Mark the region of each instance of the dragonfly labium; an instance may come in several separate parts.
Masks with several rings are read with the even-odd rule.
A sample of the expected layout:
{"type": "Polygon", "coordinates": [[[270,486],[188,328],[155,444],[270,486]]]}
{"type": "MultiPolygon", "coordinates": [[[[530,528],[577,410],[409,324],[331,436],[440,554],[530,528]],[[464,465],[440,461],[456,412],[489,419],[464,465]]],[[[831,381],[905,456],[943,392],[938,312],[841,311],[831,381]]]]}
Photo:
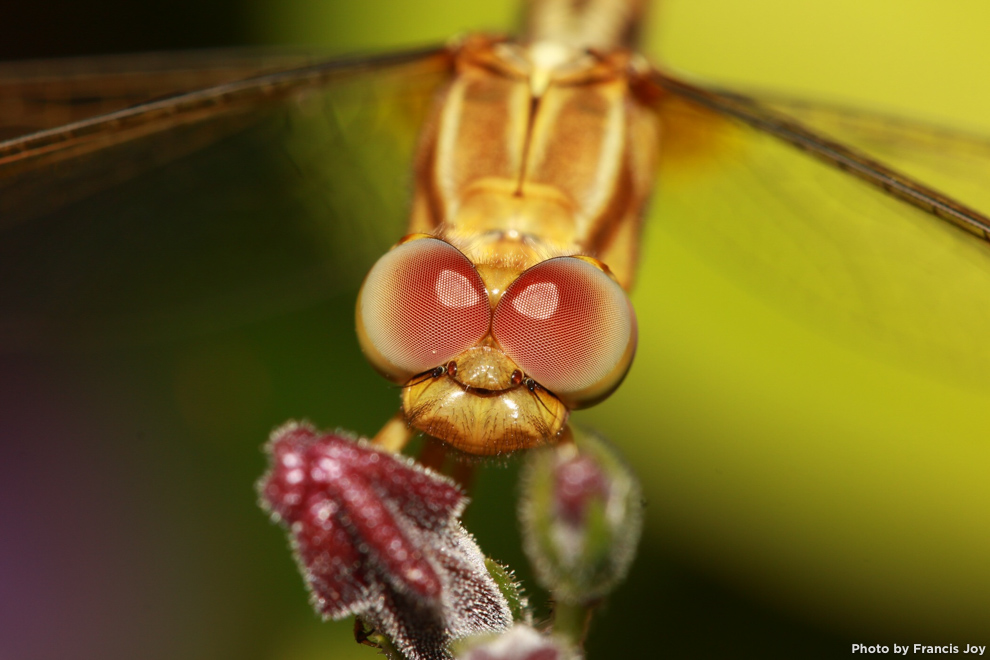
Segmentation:
{"type": "MultiPolygon", "coordinates": [[[[82,75],[66,79],[64,65],[13,66],[4,71],[4,97],[25,101],[3,106],[4,129],[12,138],[0,146],[0,222],[6,237],[0,258],[4,343],[10,350],[68,350],[156,344],[295,312],[354,289],[377,257],[409,230],[423,234],[395,249],[448,245],[465,257],[442,281],[463,286],[451,301],[495,301],[484,250],[516,241],[524,256],[499,258],[512,265],[503,287],[547,257],[577,259],[575,268],[628,287],[634,279],[640,215],[655,157],[661,185],[652,202],[658,231],[715,260],[741,282],[763,286],[829,332],[833,323],[877,330],[877,350],[919,354],[921,365],[971,383],[985,377],[988,279],[983,215],[959,207],[987,207],[950,162],[965,149],[915,148],[915,137],[953,145],[953,135],[770,97],[757,101],[665,74],[634,56],[615,56],[606,46],[563,58],[570,82],[554,79],[555,55],[537,55],[511,42],[483,36],[427,49],[313,64],[306,56],[234,54],[189,61],[186,73],[172,78],[168,61],[138,58],[75,63],[82,75]],[[565,222],[528,227],[459,226],[454,217],[466,204],[431,177],[444,168],[448,177],[470,176],[483,182],[468,190],[479,204],[526,198],[531,191],[553,208],[595,208],[626,219],[579,240],[565,222]],[[560,110],[555,95],[589,76],[603,86],[578,105],[615,123],[573,131],[557,141],[558,175],[583,165],[606,173],[577,201],[562,192],[572,179],[546,184],[532,168],[555,133],[541,121],[560,110]],[[456,120],[441,121],[433,99],[473,84],[504,88],[492,98],[520,103],[475,131],[500,147],[458,151],[456,120]],[[437,153],[472,154],[465,167],[426,151],[415,135],[431,115],[437,153]],[[886,161],[952,192],[961,180],[958,203],[888,170],[886,161]],[[513,175],[485,177],[470,170],[514,161],[513,175]],[[627,138],[629,111],[646,127],[631,145],[627,138]],[[625,155],[611,161],[588,158],[595,149],[625,155]],[[472,84],[454,76],[457,69],[480,77],[472,84]],[[115,92],[92,96],[94,80],[115,92]],[[408,166],[433,162],[433,174],[408,166]],[[492,140],[513,129],[515,140],[492,140]],[[416,204],[409,227],[409,198],[416,204]]],[[[519,394],[533,398],[537,432],[447,433],[434,418],[420,424],[468,452],[497,453],[556,438],[567,410],[583,401],[517,353],[518,367],[499,372],[519,394]]],[[[377,368],[406,383],[405,398],[434,383],[446,383],[459,399],[471,393],[450,374],[460,352],[433,363],[386,356],[371,344],[377,368]]],[[[630,345],[628,329],[606,383],[589,401],[617,383],[630,345]]],[[[663,374],[636,379],[640,404],[653,401],[663,374]]],[[[398,446],[406,429],[405,419],[387,425],[383,443],[398,446]]],[[[498,386],[471,385],[478,397],[491,399],[498,386]]],[[[483,350],[498,342],[497,332],[481,338],[483,350]]],[[[979,182],[986,168],[967,172],[979,182]]]]}

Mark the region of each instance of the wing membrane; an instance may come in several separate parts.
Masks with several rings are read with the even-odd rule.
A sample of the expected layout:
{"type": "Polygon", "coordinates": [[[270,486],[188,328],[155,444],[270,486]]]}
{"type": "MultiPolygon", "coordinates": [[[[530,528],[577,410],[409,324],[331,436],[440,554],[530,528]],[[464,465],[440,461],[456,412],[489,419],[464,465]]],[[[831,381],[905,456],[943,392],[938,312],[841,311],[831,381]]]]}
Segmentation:
{"type": "MultiPolygon", "coordinates": [[[[986,243],[875,187],[863,184],[873,175],[850,176],[829,158],[812,158],[779,138],[778,130],[726,111],[720,95],[716,104],[692,94],[677,94],[660,103],[668,141],[662,160],[660,188],[654,207],[657,229],[666,239],[682,241],[714,268],[789,315],[864,349],[955,379],[986,384],[990,349],[982,339],[990,328],[990,253],[986,243]]],[[[944,196],[908,181],[915,190],[947,203],[947,208],[964,209],[979,221],[983,216],[944,196]]],[[[815,136],[795,122],[784,120],[784,129],[798,135],[815,136]]],[[[777,117],[746,101],[745,112],[758,117],[777,117]]],[[[856,152],[826,140],[825,147],[840,154],[856,152]]],[[[885,176],[890,169],[868,157],[863,160],[885,176]]]]}
{"type": "Polygon", "coordinates": [[[355,285],[377,255],[401,235],[409,189],[410,164],[417,132],[434,92],[449,76],[442,49],[394,57],[329,64],[177,97],[172,100],[139,106],[123,116],[139,128],[123,137],[111,129],[117,119],[111,115],[3,145],[9,158],[3,166],[4,228],[0,245],[0,345],[9,350],[70,349],[155,342],[214,330],[313,305],[355,285]],[[78,135],[84,147],[63,146],[78,135]]]}
{"type": "Polygon", "coordinates": [[[990,218],[944,194],[896,170],[868,155],[821,133],[814,131],[785,115],[775,113],[751,99],[740,95],[730,95],[702,88],[658,73],[656,77],[658,84],[666,90],[697,104],[738,120],[752,127],[777,137],[795,147],[861,179],[941,219],[954,224],[990,242],[990,218]]]}
{"type": "Polygon", "coordinates": [[[768,95],[756,96],[760,105],[792,117],[807,126],[854,148],[869,154],[888,165],[949,195],[970,207],[985,212],[990,208],[990,136],[959,130],[898,116],[819,102],[812,103],[768,95]]]}
{"type": "Polygon", "coordinates": [[[148,101],[287,69],[297,68],[315,63],[319,58],[309,52],[258,50],[220,50],[102,56],[0,63],[0,139],[6,139],[60,126],[98,115],[113,112],[148,101]]]}
{"type": "Polygon", "coordinates": [[[124,180],[144,170],[194,151],[211,142],[242,129],[268,108],[360,74],[409,65],[415,77],[446,71],[449,66],[447,51],[441,47],[375,57],[334,61],[242,80],[139,105],[0,143],[0,228],[48,211],[124,180]]]}

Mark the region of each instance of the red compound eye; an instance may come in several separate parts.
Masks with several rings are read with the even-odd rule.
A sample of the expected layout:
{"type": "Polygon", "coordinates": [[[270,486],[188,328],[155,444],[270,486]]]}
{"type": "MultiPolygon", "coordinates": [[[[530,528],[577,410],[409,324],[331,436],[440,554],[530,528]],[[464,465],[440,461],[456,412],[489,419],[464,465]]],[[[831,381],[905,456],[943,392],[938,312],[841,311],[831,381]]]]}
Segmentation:
{"type": "Polygon", "coordinates": [[[590,405],[604,398],[620,383],[632,361],[636,342],[636,324],[634,312],[622,288],[597,267],[580,258],[562,257],[543,262],[526,271],[508,287],[497,306],[492,321],[493,334],[507,355],[539,383],[572,406],[590,405]]]}
{"type": "Polygon", "coordinates": [[[365,353],[375,366],[389,377],[399,382],[445,363],[476,343],[488,333],[491,311],[485,286],[471,262],[458,250],[446,242],[432,238],[422,238],[400,244],[378,260],[364,281],[358,303],[358,335],[365,353]]]}

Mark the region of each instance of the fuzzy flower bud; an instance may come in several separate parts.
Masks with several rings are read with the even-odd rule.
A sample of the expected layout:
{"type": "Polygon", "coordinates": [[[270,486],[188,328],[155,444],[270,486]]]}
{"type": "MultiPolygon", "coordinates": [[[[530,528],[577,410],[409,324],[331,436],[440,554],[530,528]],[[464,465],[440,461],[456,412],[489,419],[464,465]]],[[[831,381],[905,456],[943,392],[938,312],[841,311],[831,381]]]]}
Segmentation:
{"type": "Polygon", "coordinates": [[[533,566],[537,578],[557,599],[576,604],[590,603],[608,593],[624,578],[633,559],[641,530],[642,506],[640,487],[631,470],[624,464],[611,446],[599,436],[577,429],[572,429],[573,441],[528,454],[523,473],[520,513],[525,550],[533,566]]]}
{"type": "Polygon", "coordinates": [[[500,636],[484,636],[470,639],[458,645],[457,660],[571,660],[578,655],[561,640],[543,635],[526,624],[518,624],[500,636]]]}
{"type": "Polygon", "coordinates": [[[403,656],[412,660],[439,660],[451,657],[446,647],[453,640],[476,634],[501,632],[513,623],[509,604],[486,568],[484,555],[458,519],[467,501],[456,485],[406,459],[339,435],[318,433],[310,426],[290,423],[275,431],[267,447],[271,469],[258,484],[262,506],[288,530],[301,572],[311,591],[313,606],[326,618],[338,619],[356,614],[385,637],[403,656]]]}

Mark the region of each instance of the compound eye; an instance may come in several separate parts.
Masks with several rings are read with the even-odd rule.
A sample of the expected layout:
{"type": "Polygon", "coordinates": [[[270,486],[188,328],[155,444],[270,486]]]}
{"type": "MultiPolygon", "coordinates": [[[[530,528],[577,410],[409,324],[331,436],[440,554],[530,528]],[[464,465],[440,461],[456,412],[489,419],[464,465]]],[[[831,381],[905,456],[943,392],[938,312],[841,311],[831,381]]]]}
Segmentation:
{"type": "Polygon", "coordinates": [[[389,378],[399,382],[443,364],[480,341],[489,331],[491,311],[487,291],[478,273],[465,255],[448,243],[434,238],[420,238],[400,244],[378,260],[363,283],[357,306],[358,335],[364,352],[375,367],[389,378]]]}
{"type": "Polygon", "coordinates": [[[635,350],[637,332],[635,315],[626,295],[619,285],[598,267],[581,258],[561,257],[545,261],[527,270],[506,289],[495,310],[492,323],[493,335],[507,355],[529,375],[571,407],[592,405],[609,395],[621,381],[630,366],[635,350]]]}

